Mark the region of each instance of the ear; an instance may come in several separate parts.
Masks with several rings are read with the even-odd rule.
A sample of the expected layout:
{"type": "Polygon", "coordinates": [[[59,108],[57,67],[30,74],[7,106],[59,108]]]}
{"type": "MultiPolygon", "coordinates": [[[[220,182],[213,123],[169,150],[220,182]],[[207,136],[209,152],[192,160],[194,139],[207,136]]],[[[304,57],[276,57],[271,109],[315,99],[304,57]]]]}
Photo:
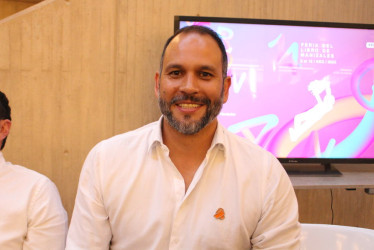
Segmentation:
{"type": "Polygon", "coordinates": [[[10,131],[11,125],[11,121],[8,119],[2,119],[4,120],[0,120],[0,143],[2,143],[3,139],[7,137],[10,131]]]}
{"type": "Polygon", "coordinates": [[[226,103],[228,99],[229,95],[229,89],[231,85],[231,78],[232,77],[228,76],[224,79],[224,85],[223,83],[224,90],[223,103],[226,103]]]}
{"type": "Polygon", "coordinates": [[[155,77],[155,88],[154,86],[155,95],[158,99],[159,96],[160,80],[160,76],[159,72],[156,72],[155,77]]]}

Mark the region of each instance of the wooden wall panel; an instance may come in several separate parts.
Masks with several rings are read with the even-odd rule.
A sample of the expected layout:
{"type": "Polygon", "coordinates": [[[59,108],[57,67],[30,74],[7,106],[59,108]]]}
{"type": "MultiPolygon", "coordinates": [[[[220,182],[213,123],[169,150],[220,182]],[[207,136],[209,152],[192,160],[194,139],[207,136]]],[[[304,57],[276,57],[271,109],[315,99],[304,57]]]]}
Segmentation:
{"type": "Polygon", "coordinates": [[[13,126],[4,153],[8,160],[35,170],[48,176],[55,182],[61,194],[64,205],[70,215],[73,208],[77,184],[82,163],[90,148],[99,141],[113,134],[114,109],[113,105],[115,57],[114,42],[115,1],[77,1],[73,4],[67,1],[49,1],[0,23],[0,35],[8,43],[1,46],[6,52],[0,52],[7,56],[0,61],[0,88],[8,95],[12,109],[13,126]]]}
{"type": "MultiPolygon", "coordinates": [[[[0,89],[8,95],[13,109],[13,126],[4,154],[8,160],[41,172],[51,178],[59,188],[65,208],[71,216],[81,166],[89,150],[99,141],[110,136],[136,128],[158,118],[160,114],[154,95],[154,74],[158,69],[159,59],[164,42],[173,32],[173,15],[194,15],[251,18],[283,19],[366,23],[374,23],[374,2],[365,0],[312,0],[308,1],[294,0],[198,0],[134,0],[47,0],[0,21],[0,89]]],[[[330,219],[329,215],[320,214],[314,205],[317,200],[324,210],[328,211],[329,193],[324,191],[305,190],[297,191],[301,212],[301,217],[304,221],[329,223],[330,219]]],[[[339,216],[348,216],[346,212],[337,211],[335,221],[339,222],[339,216]]],[[[371,208],[369,203],[362,203],[366,212],[371,208]]],[[[345,193],[341,193],[341,203],[345,205],[345,193]]],[[[351,207],[341,205],[344,211],[351,207]]]]}
{"type": "Polygon", "coordinates": [[[34,5],[37,3],[41,2],[43,0],[23,0],[25,1],[17,0],[0,0],[0,20],[16,13],[34,5]]]}

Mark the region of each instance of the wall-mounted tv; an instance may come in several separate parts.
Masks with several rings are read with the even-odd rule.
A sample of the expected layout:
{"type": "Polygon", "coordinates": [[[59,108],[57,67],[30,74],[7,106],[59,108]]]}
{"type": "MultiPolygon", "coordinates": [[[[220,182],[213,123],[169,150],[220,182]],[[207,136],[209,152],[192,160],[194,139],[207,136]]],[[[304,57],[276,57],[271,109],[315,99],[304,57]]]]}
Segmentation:
{"type": "Polygon", "coordinates": [[[175,16],[175,29],[189,25],[202,25],[210,27],[220,35],[225,45],[229,60],[229,73],[232,78],[229,100],[224,106],[218,118],[221,123],[232,132],[249,139],[272,153],[283,163],[319,163],[328,166],[332,163],[374,163],[374,24],[359,24],[272,20],[226,18],[191,16],[175,16]]]}

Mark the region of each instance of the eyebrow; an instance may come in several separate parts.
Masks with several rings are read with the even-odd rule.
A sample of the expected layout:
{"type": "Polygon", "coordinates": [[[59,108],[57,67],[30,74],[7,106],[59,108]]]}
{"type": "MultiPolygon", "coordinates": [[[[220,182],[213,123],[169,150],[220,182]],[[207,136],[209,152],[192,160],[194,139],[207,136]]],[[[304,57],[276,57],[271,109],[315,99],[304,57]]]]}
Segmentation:
{"type": "MultiPolygon", "coordinates": [[[[170,64],[165,67],[165,71],[167,71],[174,68],[181,69],[185,68],[180,64],[170,64]]],[[[199,70],[207,70],[212,72],[216,72],[217,71],[214,67],[207,65],[203,65],[201,66],[200,66],[199,70]]]]}
{"type": "Polygon", "coordinates": [[[199,69],[202,70],[208,70],[209,71],[216,72],[216,68],[206,65],[204,65],[199,69]]]}
{"type": "Polygon", "coordinates": [[[164,70],[165,71],[167,71],[173,68],[178,68],[179,69],[183,68],[183,66],[179,64],[169,64],[171,65],[167,65],[164,70]]]}

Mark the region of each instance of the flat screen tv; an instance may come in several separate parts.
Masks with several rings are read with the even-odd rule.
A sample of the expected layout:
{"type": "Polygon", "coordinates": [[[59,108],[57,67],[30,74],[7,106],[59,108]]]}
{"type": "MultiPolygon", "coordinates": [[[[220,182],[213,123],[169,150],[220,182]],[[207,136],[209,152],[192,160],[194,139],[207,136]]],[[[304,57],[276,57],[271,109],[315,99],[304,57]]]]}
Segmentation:
{"type": "MultiPolygon", "coordinates": [[[[202,25],[210,27],[218,33],[224,42],[229,60],[229,74],[233,78],[228,101],[223,107],[218,119],[227,129],[236,134],[249,139],[274,154],[289,170],[304,171],[308,163],[323,166],[322,172],[328,173],[331,169],[331,164],[340,163],[374,163],[374,24],[359,24],[272,20],[226,18],[191,16],[175,16],[175,29],[189,25],[202,25]]],[[[307,167],[313,174],[315,169],[307,167]]]]}

